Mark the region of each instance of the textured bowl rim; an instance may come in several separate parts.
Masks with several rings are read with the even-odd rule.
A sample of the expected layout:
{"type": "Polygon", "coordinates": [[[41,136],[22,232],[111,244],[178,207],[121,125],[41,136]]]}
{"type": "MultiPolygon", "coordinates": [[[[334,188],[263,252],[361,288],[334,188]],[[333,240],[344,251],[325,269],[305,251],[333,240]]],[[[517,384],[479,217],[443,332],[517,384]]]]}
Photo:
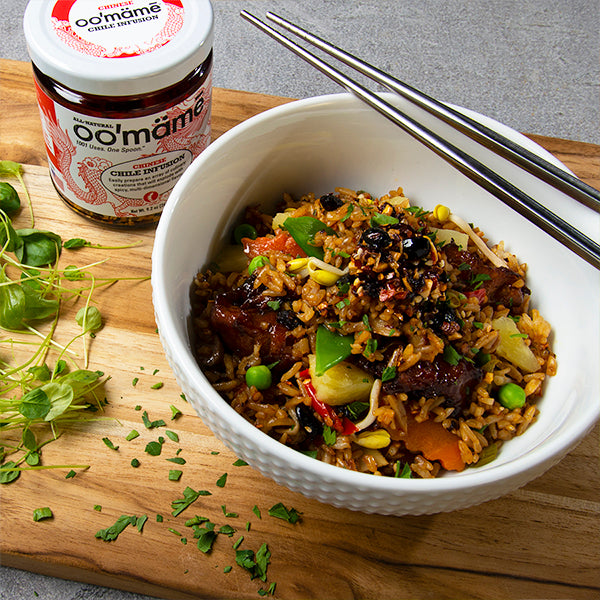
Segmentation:
{"type": "MultiPolygon", "coordinates": [[[[313,97],[294,101],[269,109],[242,122],[221,135],[197,158],[182,176],[171,194],[157,228],[152,256],[152,294],[161,340],[177,353],[177,364],[202,391],[203,400],[210,404],[213,410],[228,411],[230,428],[240,432],[252,442],[309,477],[339,484],[362,486],[374,491],[402,494],[406,493],[443,492],[465,488],[472,489],[516,478],[519,474],[534,473],[527,481],[541,474],[576,446],[591,429],[600,416],[600,402],[585,420],[581,419],[550,439],[541,440],[532,450],[503,464],[489,466],[481,470],[475,468],[433,479],[378,477],[371,474],[351,471],[316,460],[280,443],[255,427],[234,410],[211,386],[186,345],[174,334],[177,318],[169,312],[165,297],[161,257],[165,251],[164,243],[172,215],[176,210],[187,185],[201,165],[232,140],[264,123],[299,110],[309,110],[320,104],[332,102],[342,106],[359,101],[347,92],[313,97]]],[[[495,129],[563,169],[568,170],[556,157],[522,134],[503,124],[474,111],[454,106],[459,110],[495,129]]]]}

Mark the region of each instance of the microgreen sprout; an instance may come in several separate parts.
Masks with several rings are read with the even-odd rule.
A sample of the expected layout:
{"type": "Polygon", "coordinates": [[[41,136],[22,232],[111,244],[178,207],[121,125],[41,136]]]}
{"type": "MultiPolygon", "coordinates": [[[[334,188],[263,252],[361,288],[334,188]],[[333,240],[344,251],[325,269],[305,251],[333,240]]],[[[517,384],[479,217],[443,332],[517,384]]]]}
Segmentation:
{"type": "Polygon", "coordinates": [[[0,361],[0,439],[0,483],[9,483],[17,478],[21,471],[54,468],[70,470],[89,468],[89,465],[42,465],[40,458],[41,448],[60,436],[60,427],[96,418],[104,403],[103,385],[108,378],[103,373],[88,369],[88,341],[84,339],[84,357],[82,365],[72,345],[78,339],[96,332],[102,327],[102,316],[93,302],[93,295],[97,289],[124,279],[138,280],[147,278],[97,278],[93,269],[107,261],[103,260],[81,266],[58,267],[63,244],[61,236],[51,231],[36,229],[29,195],[23,178],[21,165],[10,161],[0,161],[0,177],[14,177],[18,179],[28,201],[31,217],[29,227],[24,229],[15,228],[10,217],[0,209],[0,328],[5,334],[0,339],[1,356],[0,361]],[[77,314],[76,319],[82,330],[63,345],[56,342],[56,334],[65,321],[64,313],[67,308],[83,301],[84,305],[77,314]]]}

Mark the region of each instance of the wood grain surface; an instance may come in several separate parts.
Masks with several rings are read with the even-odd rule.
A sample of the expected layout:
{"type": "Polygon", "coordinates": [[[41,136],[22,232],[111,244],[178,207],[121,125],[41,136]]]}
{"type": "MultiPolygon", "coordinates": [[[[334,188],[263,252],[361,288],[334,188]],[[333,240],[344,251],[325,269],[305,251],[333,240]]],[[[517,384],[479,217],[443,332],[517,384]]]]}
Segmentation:
{"type": "MultiPolygon", "coordinates": [[[[292,599],[482,598],[591,599],[600,597],[600,489],[598,428],[554,468],[517,492],[479,506],[446,514],[403,518],[369,515],[333,508],[284,489],[247,466],[234,466],[236,457],[219,442],[183,400],[164,357],[154,326],[149,280],[121,281],[97,292],[97,302],[107,321],[90,346],[90,368],[102,370],[111,377],[106,386],[107,405],[103,419],[70,429],[43,450],[44,464],[85,464],[91,467],[66,480],[67,468],[27,472],[11,485],[0,486],[1,558],[4,565],[167,598],[258,598],[258,591],[276,582],[274,597],[292,599]],[[200,552],[185,521],[194,515],[208,516],[218,527],[228,524],[236,530],[232,538],[220,533],[210,554],[200,552]],[[249,572],[235,564],[234,542],[244,536],[239,549],[257,550],[265,542],[272,554],[266,583],[250,577],[249,572]],[[149,515],[142,533],[130,526],[113,543],[94,538],[96,532],[113,524],[120,515],[149,515]],[[184,486],[211,491],[176,518],[171,515],[171,501],[182,497],[184,486]],[[300,523],[292,524],[266,514],[269,508],[280,501],[302,513],[300,523]],[[178,433],[179,443],[166,438],[161,456],[151,457],[144,450],[146,443],[164,435],[165,428],[178,433]],[[34,523],[32,510],[46,505],[52,508],[55,518],[34,523]],[[167,427],[147,429],[141,421],[145,410],[151,420],[164,419],[167,427]],[[174,467],[184,471],[180,481],[168,481],[168,471],[174,467]],[[168,461],[180,449],[186,464],[180,467],[168,461]],[[133,428],[142,435],[129,443],[124,438],[133,428]],[[172,421],[170,405],[176,406],[183,415],[172,421]],[[102,442],[108,436],[119,449],[113,451],[102,442]],[[229,474],[224,488],[216,484],[223,473],[229,474]],[[142,464],[136,469],[129,464],[134,457],[142,464]]],[[[83,264],[107,257],[97,276],[148,277],[154,230],[123,232],[100,227],[70,211],[57,197],[49,180],[29,64],[0,59],[0,158],[25,163],[25,178],[33,199],[37,227],[54,230],[65,239],[75,236],[105,244],[141,241],[134,249],[63,251],[62,264],[83,264]]],[[[289,100],[215,88],[213,110],[213,138],[252,115],[289,100]]],[[[598,146],[531,135],[592,186],[600,187],[600,150],[598,146]]],[[[75,331],[67,322],[64,340],[75,331]]],[[[79,306],[66,306],[67,316],[79,306]]]]}

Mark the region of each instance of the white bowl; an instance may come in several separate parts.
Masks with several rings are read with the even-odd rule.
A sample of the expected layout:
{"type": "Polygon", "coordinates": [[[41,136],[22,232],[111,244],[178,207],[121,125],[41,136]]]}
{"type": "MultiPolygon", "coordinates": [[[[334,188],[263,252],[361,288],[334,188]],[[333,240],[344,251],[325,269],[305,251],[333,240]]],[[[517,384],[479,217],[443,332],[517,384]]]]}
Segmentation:
{"type": "MultiPolygon", "coordinates": [[[[464,508],[504,495],[539,476],[557,462],[588,433],[599,415],[600,314],[598,272],[457,171],[386,119],[345,93],[293,102],[253,117],[221,136],[191,164],[174,189],[157,228],[152,265],[153,302],[161,340],[180,387],[205,424],[240,457],[268,477],[311,498],[349,509],[385,514],[428,514],[464,508]],[[338,186],[367,190],[378,196],[401,185],[412,203],[431,209],[438,203],[446,204],[456,213],[481,227],[493,242],[505,240],[507,248],[528,263],[533,304],[554,327],[553,346],[558,358],[558,374],[550,380],[540,403],[540,418],[522,435],[504,444],[497,459],[485,466],[433,479],[397,479],[358,473],[319,462],[277,442],[248,423],[215,392],[199,368],[192,353],[189,340],[190,288],[194,276],[208,261],[215,248],[229,235],[231,226],[246,204],[260,202],[268,209],[286,192],[324,194],[338,186]]],[[[600,230],[599,216],[400,99],[390,100],[443,136],[469,152],[592,237],[600,230]]],[[[555,158],[520,134],[488,118],[468,111],[471,115],[558,164],[555,158]]]]}

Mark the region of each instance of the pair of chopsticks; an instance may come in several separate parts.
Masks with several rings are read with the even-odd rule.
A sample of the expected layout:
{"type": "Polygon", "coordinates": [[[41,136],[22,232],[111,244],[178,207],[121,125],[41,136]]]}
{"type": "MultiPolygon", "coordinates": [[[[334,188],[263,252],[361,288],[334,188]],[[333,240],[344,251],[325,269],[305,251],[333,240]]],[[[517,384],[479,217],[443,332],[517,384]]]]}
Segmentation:
{"type": "MultiPolygon", "coordinates": [[[[596,268],[600,270],[600,244],[591,239],[479,161],[425,127],[383,99],[247,11],[242,11],[241,16],[403,129],[471,179],[596,268]]],[[[595,210],[600,211],[600,192],[587,184],[491,129],[413,88],[351,54],[337,47],[283,18],[267,11],[266,17],[278,25],[390,90],[400,95],[454,127],[466,135],[571,197],[595,210]]]]}

